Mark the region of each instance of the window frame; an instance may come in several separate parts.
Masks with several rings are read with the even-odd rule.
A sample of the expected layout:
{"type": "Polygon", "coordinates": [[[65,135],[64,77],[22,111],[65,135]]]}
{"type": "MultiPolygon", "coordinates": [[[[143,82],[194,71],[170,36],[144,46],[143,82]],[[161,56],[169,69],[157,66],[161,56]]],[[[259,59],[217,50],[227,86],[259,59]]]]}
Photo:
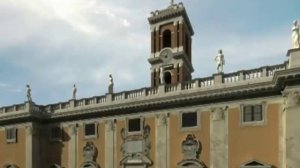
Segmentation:
{"type": "Polygon", "coordinates": [[[8,143],[17,143],[17,133],[18,131],[16,127],[9,127],[5,129],[5,135],[7,144],[8,143]]]}
{"type": "Polygon", "coordinates": [[[83,126],[84,132],[83,130],[84,134],[84,138],[87,139],[93,139],[98,138],[98,124],[95,122],[90,122],[88,123],[84,123],[84,128],[83,126]],[[87,125],[91,125],[94,124],[94,130],[95,128],[94,133],[93,135],[86,135],[86,127],[87,125]]]}
{"type": "Polygon", "coordinates": [[[55,126],[51,126],[50,128],[50,132],[49,137],[50,141],[62,141],[63,139],[63,128],[59,125],[55,126]],[[53,136],[52,132],[53,134],[53,129],[57,129],[58,127],[59,131],[59,137],[53,137],[52,134],[53,136]]]}
{"type": "Polygon", "coordinates": [[[241,104],[240,107],[240,125],[243,126],[262,126],[266,124],[267,122],[267,103],[265,102],[255,102],[257,103],[253,103],[241,104]],[[253,121],[246,121],[244,120],[245,112],[245,107],[248,107],[246,106],[251,106],[252,110],[252,115],[253,121]],[[260,120],[255,120],[255,106],[259,106],[257,105],[261,106],[261,115],[262,119],[260,120]]]}
{"type": "Polygon", "coordinates": [[[200,112],[196,111],[187,111],[183,112],[180,112],[179,115],[179,130],[182,131],[192,130],[199,129],[200,127],[200,112]],[[188,113],[196,113],[196,118],[197,122],[196,120],[197,125],[196,126],[184,127],[183,127],[182,123],[183,125],[183,115],[188,113]]]}
{"type": "Polygon", "coordinates": [[[126,129],[127,135],[137,135],[137,134],[139,135],[143,133],[144,125],[144,117],[138,116],[140,117],[134,117],[126,118],[126,129]],[[129,131],[129,124],[130,120],[134,120],[132,119],[140,119],[140,130],[138,131],[129,131]]]}

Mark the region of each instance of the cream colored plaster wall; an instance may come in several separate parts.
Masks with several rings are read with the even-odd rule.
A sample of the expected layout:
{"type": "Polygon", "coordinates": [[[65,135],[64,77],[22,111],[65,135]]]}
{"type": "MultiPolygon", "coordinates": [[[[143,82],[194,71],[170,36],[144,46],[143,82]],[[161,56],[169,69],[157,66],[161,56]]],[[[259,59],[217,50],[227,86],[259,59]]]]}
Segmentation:
{"type": "Polygon", "coordinates": [[[1,129],[0,132],[0,151],[1,149],[0,156],[0,167],[2,167],[6,164],[14,164],[21,168],[25,168],[26,166],[26,158],[25,153],[26,149],[25,145],[26,141],[25,135],[26,136],[25,126],[24,128],[18,128],[17,133],[17,143],[15,143],[7,144],[6,139],[6,133],[4,129],[1,129]]]}
{"type": "Polygon", "coordinates": [[[240,121],[240,108],[232,108],[228,110],[229,114],[229,168],[238,168],[244,163],[255,159],[256,160],[279,167],[279,115],[280,105],[275,103],[273,104],[267,104],[267,120],[264,125],[256,126],[241,126],[240,121]]]}
{"type": "Polygon", "coordinates": [[[184,141],[187,135],[190,134],[194,134],[199,141],[200,139],[200,141],[202,145],[202,151],[200,155],[200,160],[204,162],[206,164],[205,165],[209,166],[210,154],[210,122],[209,124],[210,118],[210,113],[208,112],[198,112],[198,117],[200,117],[200,127],[196,129],[184,130],[184,131],[179,129],[180,123],[180,118],[179,120],[180,115],[181,114],[177,113],[170,114],[169,118],[170,128],[169,126],[170,138],[169,144],[170,148],[170,168],[175,168],[177,167],[177,163],[181,161],[183,157],[181,146],[182,141],[184,141]]]}

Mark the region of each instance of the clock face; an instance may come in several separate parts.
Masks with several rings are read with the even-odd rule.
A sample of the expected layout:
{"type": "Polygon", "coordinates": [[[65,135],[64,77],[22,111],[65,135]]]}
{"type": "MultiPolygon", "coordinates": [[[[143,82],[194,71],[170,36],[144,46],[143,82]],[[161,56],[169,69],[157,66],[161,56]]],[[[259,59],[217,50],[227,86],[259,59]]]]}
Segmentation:
{"type": "Polygon", "coordinates": [[[170,49],[166,49],[164,50],[160,53],[160,57],[164,63],[165,63],[169,62],[172,58],[172,51],[170,49]]]}

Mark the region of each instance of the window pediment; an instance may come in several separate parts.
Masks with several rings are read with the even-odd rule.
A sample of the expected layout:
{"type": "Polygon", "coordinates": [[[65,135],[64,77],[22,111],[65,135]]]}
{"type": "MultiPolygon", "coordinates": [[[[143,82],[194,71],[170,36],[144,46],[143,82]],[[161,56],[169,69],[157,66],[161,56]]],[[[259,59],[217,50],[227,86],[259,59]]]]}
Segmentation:
{"type": "Polygon", "coordinates": [[[264,163],[260,161],[254,160],[250,160],[252,161],[249,161],[240,166],[240,168],[272,168],[272,166],[268,164],[264,163]]]}

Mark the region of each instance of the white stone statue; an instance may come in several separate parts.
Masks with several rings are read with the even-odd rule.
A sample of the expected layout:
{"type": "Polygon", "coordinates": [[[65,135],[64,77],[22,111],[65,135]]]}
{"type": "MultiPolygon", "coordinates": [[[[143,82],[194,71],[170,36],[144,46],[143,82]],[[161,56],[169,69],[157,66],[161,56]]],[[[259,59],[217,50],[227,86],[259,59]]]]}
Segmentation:
{"type": "Polygon", "coordinates": [[[26,87],[27,99],[30,103],[32,101],[31,94],[31,89],[29,84],[26,85],[26,87]]]}
{"type": "Polygon", "coordinates": [[[113,93],[113,88],[114,84],[112,75],[110,74],[109,76],[109,80],[108,93],[111,93],[109,94],[113,93]]]}
{"type": "Polygon", "coordinates": [[[164,84],[165,83],[164,78],[164,76],[163,67],[160,67],[160,84],[164,84]]]}
{"type": "Polygon", "coordinates": [[[292,33],[292,42],[293,48],[300,48],[300,44],[299,31],[299,26],[297,21],[295,21],[293,22],[292,33]]]}
{"type": "Polygon", "coordinates": [[[217,66],[217,73],[222,73],[223,71],[223,67],[225,64],[224,54],[223,54],[221,49],[220,49],[217,56],[216,55],[215,59],[217,66]]]}
{"type": "Polygon", "coordinates": [[[75,83],[73,86],[72,97],[72,99],[76,99],[76,97],[77,89],[75,83]]]}

